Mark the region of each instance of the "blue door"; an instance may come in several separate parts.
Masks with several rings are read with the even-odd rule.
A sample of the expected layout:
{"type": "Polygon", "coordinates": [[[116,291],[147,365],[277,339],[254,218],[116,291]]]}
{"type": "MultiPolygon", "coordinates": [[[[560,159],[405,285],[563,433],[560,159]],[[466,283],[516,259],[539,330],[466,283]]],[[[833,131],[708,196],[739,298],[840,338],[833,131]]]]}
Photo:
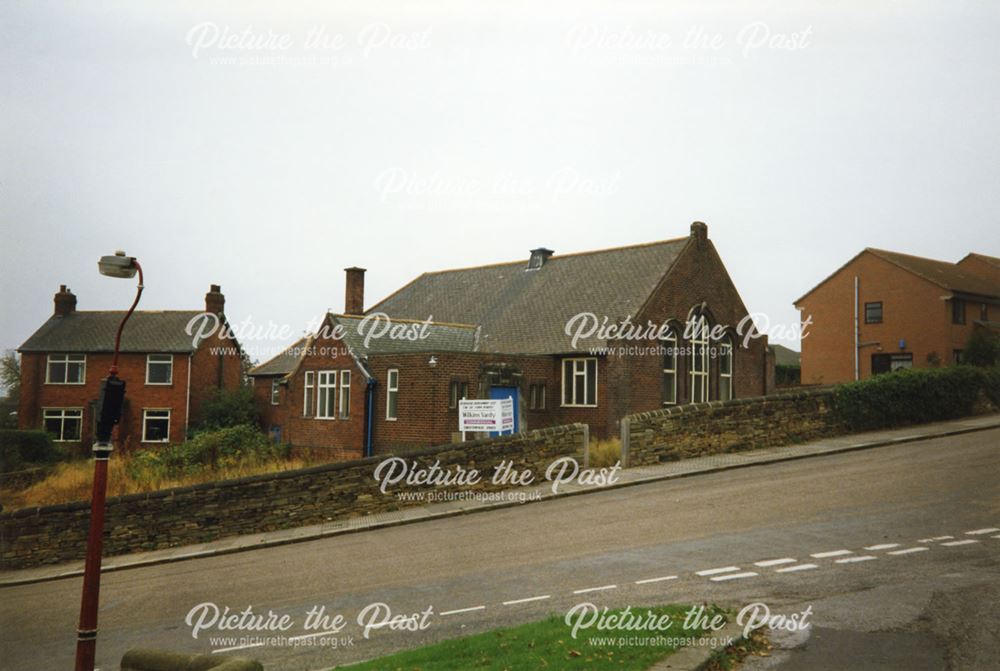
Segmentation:
{"type": "MultiPolygon", "coordinates": [[[[489,394],[490,399],[495,400],[500,400],[510,398],[513,400],[513,414],[514,424],[513,433],[519,432],[519,403],[518,398],[519,396],[517,387],[490,387],[489,394]]],[[[490,432],[491,438],[502,434],[499,432],[490,432]]]]}

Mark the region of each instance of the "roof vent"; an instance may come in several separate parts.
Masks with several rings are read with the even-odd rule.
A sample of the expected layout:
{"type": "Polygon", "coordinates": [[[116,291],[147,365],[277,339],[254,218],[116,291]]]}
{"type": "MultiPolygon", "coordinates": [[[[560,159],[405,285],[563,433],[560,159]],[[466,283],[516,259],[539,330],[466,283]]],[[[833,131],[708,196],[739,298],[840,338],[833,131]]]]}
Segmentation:
{"type": "Polygon", "coordinates": [[[541,268],[552,255],[554,251],[546,248],[538,248],[531,250],[527,269],[530,270],[541,268]]]}

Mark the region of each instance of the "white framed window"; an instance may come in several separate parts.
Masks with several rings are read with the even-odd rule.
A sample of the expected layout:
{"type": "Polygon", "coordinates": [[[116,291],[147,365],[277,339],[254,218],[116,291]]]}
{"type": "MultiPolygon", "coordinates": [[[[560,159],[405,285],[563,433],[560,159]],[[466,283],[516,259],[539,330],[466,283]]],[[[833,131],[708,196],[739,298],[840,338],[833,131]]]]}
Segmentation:
{"type": "Polygon", "coordinates": [[[459,401],[468,398],[468,383],[463,381],[452,381],[449,386],[449,409],[458,409],[459,401]]]}
{"type": "Polygon", "coordinates": [[[665,339],[665,349],[663,361],[663,376],[662,401],[664,405],[672,405],[677,403],[677,350],[678,340],[676,334],[671,330],[665,339]]]}
{"type": "Polygon", "coordinates": [[[146,365],[146,385],[172,385],[173,355],[169,354],[148,354],[146,365]]]}
{"type": "Polygon", "coordinates": [[[50,354],[47,359],[46,384],[85,384],[86,354],[50,354]]]}
{"type": "Polygon", "coordinates": [[[573,407],[597,407],[597,358],[568,358],[563,360],[562,377],[562,405],[573,407]]]}
{"type": "Polygon", "coordinates": [[[709,395],[709,350],[708,345],[709,335],[708,322],[704,316],[700,316],[695,319],[690,341],[691,347],[691,360],[690,375],[691,403],[707,402],[709,395]]]}
{"type": "Polygon", "coordinates": [[[398,369],[389,369],[387,372],[386,397],[386,420],[393,421],[397,420],[398,406],[399,374],[398,369]]]}
{"type": "Polygon", "coordinates": [[[731,343],[727,338],[719,342],[719,396],[720,400],[731,400],[733,397],[733,348],[731,343]]]}
{"type": "Polygon", "coordinates": [[[274,378],[271,382],[271,388],[270,401],[271,405],[278,405],[280,401],[280,379],[274,378]]]}
{"type": "Polygon", "coordinates": [[[168,409],[143,409],[143,425],[142,442],[160,442],[165,443],[169,441],[170,430],[170,421],[171,411],[168,409]]]}
{"type": "Polygon", "coordinates": [[[348,419],[350,411],[350,398],[351,372],[347,370],[340,371],[339,419],[348,419]]]}
{"type": "Polygon", "coordinates": [[[317,371],[317,404],[316,417],[322,419],[336,419],[336,410],[335,401],[337,382],[337,371],[317,371]]]}
{"type": "Polygon", "coordinates": [[[304,376],[303,401],[303,417],[311,417],[315,401],[315,375],[314,371],[305,371],[304,376]]]}
{"type": "Polygon", "coordinates": [[[73,442],[81,440],[81,432],[83,409],[79,408],[51,408],[43,410],[43,430],[52,435],[54,442],[73,442]]]}

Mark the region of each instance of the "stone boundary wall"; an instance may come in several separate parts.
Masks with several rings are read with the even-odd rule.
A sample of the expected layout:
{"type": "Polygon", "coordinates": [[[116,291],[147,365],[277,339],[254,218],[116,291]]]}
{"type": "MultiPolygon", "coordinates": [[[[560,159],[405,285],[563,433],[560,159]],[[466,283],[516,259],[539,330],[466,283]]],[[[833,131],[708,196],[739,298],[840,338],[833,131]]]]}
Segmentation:
{"type": "Polygon", "coordinates": [[[792,444],[847,433],[847,429],[835,420],[832,410],[833,391],[830,387],[767,396],[675,406],[625,417],[621,424],[621,438],[625,465],[630,467],[650,465],[692,457],[792,444]]]}
{"type": "MultiPolygon", "coordinates": [[[[374,469],[387,455],[329,464],[303,469],[117,497],[107,499],[104,546],[105,557],[211,541],[228,536],[265,532],[396,510],[425,502],[400,500],[395,492],[433,489],[399,484],[382,494],[374,477],[374,469]]],[[[495,438],[421,449],[399,456],[424,468],[440,461],[440,468],[477,468],[483,481],[474,486],[437,488],[454,490],[508,490],[511,485],[495,485],[489,480],[500,461],[512,461],[517,470],[531,469],[537,482],[542,480],[549,463],[562,456],[575,456],[583,465],[589,430],[585,424],[571,424],[495,438]]],[[[8,570],[83,559],[88,529],[90,501],[24,509],[0,514],[0,567],[8,570]]]]}

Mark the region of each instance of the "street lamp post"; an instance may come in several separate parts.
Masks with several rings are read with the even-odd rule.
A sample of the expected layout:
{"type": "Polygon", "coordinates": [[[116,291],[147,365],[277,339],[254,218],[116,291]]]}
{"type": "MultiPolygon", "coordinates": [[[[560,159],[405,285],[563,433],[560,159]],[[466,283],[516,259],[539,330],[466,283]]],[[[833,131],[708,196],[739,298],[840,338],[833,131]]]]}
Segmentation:
{"type": "Polygon", "coordinates": [[[138,272],[139,280],[134,301],[120,322],[116,333],[113,360],[107,377],[102,382],[97,411],[96,439],[93,445],[94,469],[91,509],[77,640],[75,671],[93,671],[95,662],[98,612],[108,460],[113,449],[111,440],[113,428],[120,420],[125,394],[125,381],[118,378],[118,361],[122,331],[127,321],[136,308],[144,288],[142,268],[134,257],[129,257],[119,250],[115,255],[102,257],[98,265],[102,275],[119,278],[133,278],[138,272]]]}

